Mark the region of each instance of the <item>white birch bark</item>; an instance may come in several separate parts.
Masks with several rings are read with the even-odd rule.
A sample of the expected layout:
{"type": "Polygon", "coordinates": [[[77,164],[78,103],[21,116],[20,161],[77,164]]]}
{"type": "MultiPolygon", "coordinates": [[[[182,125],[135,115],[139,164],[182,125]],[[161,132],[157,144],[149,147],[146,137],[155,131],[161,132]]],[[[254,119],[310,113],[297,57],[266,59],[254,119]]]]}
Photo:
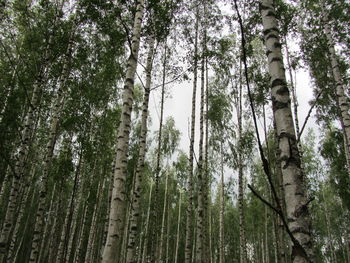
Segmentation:
{"type": "Polygon", "coordinates": [[[137,3],[133,31],[131,49],[131,53],[128,60],[126,75],[124,84],[123,99],[123,103],[120,123],[118,128],[117,147],[113,185],[112,196],[109,218],[109,222],[107,238],[102,257],[102,263],[111,263],[116,262],[120,252],[120,246],[124,224],[125,206],[125,192],[126,170],[126,164],[130,131],[131,116],[133,100],[133,90],[139,50],[141,27],[144,10],[144,0],[138,0],[137,3]]]}
{"type": "Polygon", "coordinates": [[[339,116],[341,124],[342,129],[344,134],[344,139],[345,155],[346,157],[348,174],[350,175],[350,116],[349,111],[350,109],[348,99],[346,95],[345,90],[344,83],[341,75],[337,58],[334,46],[334,43],[330,28],[330,27],[327,21],[324,21],[324,31],[326,35],[328,43],[327,42],[328,48],[329,53],[333,76],[335,83],[337,103],[340,112],[339,116]]]}
{"type": "Polygon", "coordinates": [[[205,193],[204,180],[204,157],[203,159],[204,154],[203,150],[204,130],[204,116],[205,88],[204,90],[205,84],[205,63],[204,57],[202,57],[201,66],[201,88],[200,111],[200,127],[199,146],[198,169],[198,174],[197,172],[198,178],[198,206],[197,210],[198,214],[197,219],[197,237],[196,245],[197,243],[196,252],[196,262],[201,263],[205,261],[204,250],[204,242],[205,238],[204,233],[205,232],[204,227],[204,202],[205,196],[204,198],[205,193]]]}
{"type": "Polygon", "coordinates": [[[271,78],[271,93],[273,108],[274,119],[276,123],[276,128],[279,148],[285,195],[287,220],[289,228],[295,240],[291,257],[294,263],[310,262],[313,257],[310,228],[310,218],[308,212],[306,194],[304,187],[304,180],[300,166],[301,162],[298,150],[291,109],[290,96],[286,81],[285,72],[281,50],[281,45],[279,39],[279,33],[275,11],[273,5],[273,0],[261,0],[261,9],[264,32],[264,38],[267,51],[269,71],[271,78]]]}
{"type": "Polygon", "coordinates": [[[150,91],[151,85],[151,81],[152,65],[154,53],[154,44],[155,40],[152,36],[149,42],[149,52],[147,57],[146,72],[146,82],[143,105],[142,108],[141,131],[141,135],[139,147],[139,154],[135,177],[135,183],[133,196],[131,213],[130,224],[131,225],[128,240],[127,253],[126,262],[129,263],[135,262],[135,258],[136,254],[135,251],[136,239],[138,227],[138,220],[140,212],[141,183],[142,183],[143,172],[145,164],[146,146],[147,131],[148,109],[150,91]]]}
{"type": "Polygon", "coordinates": [[[198,53],[198,32],[199,20],[198,16],[199,16],[198,6],[197,4],[196,11],[195,38],[194,49],[194,71],[193,88],[192,101],[191,124],[190,143],[189,156],[188,179],[187,188],[188,196],[189,200],[186,212],[186,226],[185,249],[185,263],[191,263],[191,256],[193,244],[193,240],[195,236],[193,232],[192,236],[192,226],[193,206],[193,168],[194,150],[195,130],[196,100],[197,78],[197,67],[198,61],[197,57],[198,53]]]}

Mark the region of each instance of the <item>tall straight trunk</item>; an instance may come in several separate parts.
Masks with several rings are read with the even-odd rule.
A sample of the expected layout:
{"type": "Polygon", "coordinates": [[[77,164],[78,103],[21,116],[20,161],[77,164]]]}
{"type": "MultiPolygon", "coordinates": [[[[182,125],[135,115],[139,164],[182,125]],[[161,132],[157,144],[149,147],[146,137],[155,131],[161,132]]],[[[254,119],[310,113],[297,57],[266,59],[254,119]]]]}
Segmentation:
{"type": "Polygon", "coordinates": [[[104,188],[104,181],[99,183],[98,187],[98,191],[96,197],[96,202],[94,206],[94,209],[90,228],[88,237],[87,250],[86,248],[85,261],[83,262],[93,262],[92,259],[93,243],[96,238],[96,228],[98,217],[99,208],[101,204],[102,199],[102,195],[104,188]]]}
{"type": "MultiPolygon", "coordinates": [[[[196,257],[196,248],[197,240],[195,237],[193,240],[194,243],[192,247],[192,255],[191,262],[194,263],[195,263],[196,257]]],[[[196,237],[197,228],[195,225],[193,228],[193,236],[196,237]]],[[[197,220],[197,216],[195,217],[195,221],[197,220]]],[[[195,215],[198,215],[196,212],[195,210],[195,215]]]]}
{"type": "Polygon", "coordinates": [[[107,238],[102,257],[102,263],[114,263],[120,254],[120,245],[122,237],[122,233],[124,228],[124,220],[126,202],[125,201],[125,189],[127,157],[130,131],[131,114],[132,110],[134,82],[139,50],[141,27],[144,10],[144,0],[138,0],[137,3],[133,31],[131,49],[131,53],[128,60],[123,95],[123,103],[120,124],[119,123],[117,142],[117,150],[115,162],[115,167],[113,183],[112,198],[109,217],[109,222],[107,238]]]}
{"type": "Polygon", "coordinates": [[[48,242],[49,244],[48,258],[47,262],[56,262],[56,260],[58,256],[62,250],[61,240],[62,234],[62,230],[65,229],[60,226],[64,225],[67,219],[66,206],[64,203],[64,189],[63,191],[64,185],[63,180],[62,180],[60,185],[59,185],[57,197],[59,202],[55,202],[55,206],[54,219],[53,225],[51,229],[48,242]]]}
{"type": "Polygon", "coordinates": [[[267,51],[269,71],[271,78],[271,94],[273,106],[273,113],[276,126],[281,164],[285,194],[287,220],[289,229],[294,237],[293,248],[291,257],[294,263],[310,262],[313,257],[310,228],[310,219],[308,211],[306,194],[303,177],[300,165],[301,162],[298,150],[291,109],[290,100],[290,96],[286,81],[278,29],[276,15],[273,4],[273,0],[261,0],[261,9],[264,32],[264,38],[267,51]]]}
{"type": "MultiPolygon", "coordinates": [[[[38,263],[42,262],[42,259],[45,258],[46,255],[48,251],[48,243],[49,243],[47,239],[49,230],[52,226],[50,228],[50,222],[51,222],[53,217],[52,214],[54,210],[53,207],[53,202],[55,197],[56,191],[56,184],[54,184],[50,200],[50,205],[49,203],[47,222],[45,223],[45,227],[43,232],[43,236],[40,243],[39,252],[38,263]]],[[[40,197],[40,192],[39,194],[39,199],[40,197]]]]}
{"type": "Polygon", "coordinates": [[[151,209],[152,191],[152,187],[153,185],[151,181],[150,188],[148,204],[148,208],[146,221],[145,230],[144,229],[145,236],[144,245],[142,253],[142,263],[145,263],[147,259],[146,260],[147,254],[147,247],[148,243],[149,227],[150,215],[151,209]]]}
{"type": "MultiPolygon", "coordinates": [[[[87,227],[87,221],[88,217],[87,215],[88,209],[87,204],[85,204],[83,210],[82,216],[81,223],[80,231],[78,236],[77,245],[74,255],[73,259],[73,263],[79,263],[81,260],[82,253],[83,239],[86,227],[87,227]]],[[[88,197],[86,200],[90,199],[89,198],[89,195],[88,197]]]]}
{"type": "MultiPolygon", "coordinates": [[[[166,71],[167,53],[167,46],[165,40],[164,52],[163,69],[162,84],[160,112],[159,130],[158,134],[157,157],[156,167],[155,172],[156,173],[155,178],[155,186],[154,201],[152,215],[152,220],[153,225],[157,226],[158,224],[157,220],[158,200],[159,183],[161,168],[162,151],[161,148],[163,123],[164,113],[165,90],[166,71]]],[[[157,241],[151,251],[151,260],[157,260],[159,256],[159,247],[157,241]]],[[[157,227],[153,228],[152,238],[154,242],[157,240],[157,227]]]]}
{"type": "Polygon", "coordinates": [[[327,38],[328,51],[330,56],[330,61],[331,63],[333,76],[335,83],[337,103],[339,111],[339,116],[344,136],[344,140],[345,154],[347,162],[347,168],[349,176],[350,174],[350,116],[349,111],[350,109],[348,99],[345,92],[344,82],[341,75],[339,65],[334,46],[334,42],[328,22],[325,15],[324,27],[324,31],[327,38]]]}
{"type": "Polygon", "coordinates": [[[187,208],[186,213],[186,226],[185,249],[185,263],[191,263],[191,257],[194,233],[192,236],[192,228],[193,204],[193,167],[194,151],[195,129],[195,124],[196,102],[197,77],[197,67],[198,61],[197,57],[198,53],[198,43],[199,9],[197,4],[196,11],[195,38],[194,45],[194,61],[193,68],[194,72],[193,87],[192,102],[191,125],[190,142],[189,155],[188,178],[188,183],[187,190],[189,199],[187,208]]]}
{"type": "Polygon", "coordinates": [[[209,212],[208,214],[209,206],[209,193],[210,189],[209,187],[208,152],[209,136],[208,138],[209,127],[208,110],[209,108],[208,103],[209,89],[208,78],[209,80],[208,71],[207,46],[207,34],[208,20],[207,1],[204,1],[203,6],[203,14],[204,18],[203,27],[203,40],[202,57],[203,85],[205,86],[204,97],[204,110],[203,114],[205,130],[204,133],[204,155],[203,159],[204,159],[202,167],[203,169],[203,216],[204,214],[203,223],[203,229],[204,241],[203,239],[204,260],[206,263],[210,262],[209,237],[209,212]]]}
{"type": "Polygon", "coordinates": [[[269,240],[268,225],[268,218],[269,220],[267,206],[265,206],[265,232],[264,230],[265,237],[264,244],[265,244],[264,248],[265,252],[266,262],[270,262],[269,249],[268,238],[269,240]]]}
{"type": "Polygon", "coordinates": [[[83,151],[81,148],[78,164],[75,172],[73,188],[70,198],[66,213],[66,215],[63,227],[61,233],[61,235],[58,248],[58,254],[56,260],[57,263],[62,263],[66,261],[67,254],[68,250],[68,246],[71,233],[73,218],[74,220],[74,212],[76,204],[75,205],[77,193],[78,195],[79,185],[80,171],[83,161],[82,157],[83,151]]]}
{"type": "Polygon", "coordinates": [[[142,179],[144,172],[146,149],[147,130],[148,110],[149,100],[151,84],[152,74],[152,68],[154,53],[154,48],[155,40],[152,35],[149,41],[149,50],[147,58],[146,71],[146,82],[144,94],[144,99],[142,108],[141,127],[141,135],[140,139],[138,160],[135,177],[135,184],[134,188],[132,204],[130,222],[130,226],[131,224],[128,240],[126,262],[129,263],[135,262],[136,256],[136,239],[138,228],[138,220],[140,212],[140,205],[141,189],[142,179]]]}
{"type": "Polygon", "coordinates": [[[165,187],[164,195],[163,210],[162,217],[161,232],[160,239],[159,254],[157,262],[163,262],[164,243],[165,226],[166,222],[167,206],[168,182],[168,172],[166,172],[165,187]]]}
{"type": "Polygon", "coordinates": [[[58,126],[61,116],[61,112],[63,108],[65,93],[66,80],[68,79],[72,49],[71,39],[65,55],[65,60],[63,68],[62,75],[60,79],[56,97],[54,105],[52,112],[52,116],[51,123],[49,131],[49,137],[46,148],[46,153],[44,159],[44,166],[42,178],[42,182],[40,191],[38,208],[36,214],[34,229],[34,234],[32,240],[31,248],[31,252],[29,262],[37,262],[38,260],[41,238],[43,230],[45,226],[45,222],[44,220],[47,201],[46,198],[48,190],[48,177],[53,157],[53,153],[57,139],[58,130],[58,126]]]}
{"type": "Polygon", "coordinates": [[[170,214],[171,216],[170,211],[170,201],[168,201],[167,204],[167,228],[166,239],[165,252],[166,250],[165,257],[165,262],[168,263],[169,261],[169,250],[170,234],[170,217],[171,219],[170,214]]]}
{"type": "MultiPolygon", "coordinates": [[[[213,247],[212,243],[213,245],[212,239],[213,241],[212,236],[212,218],[211,207],[211,203],[210,203],[208,211],[209,229],[208,234],[209,232],[209,255],[210,263],[212,263],[214,262],[213,253],[213,248],[211,247],[213,247]]],[[[211,200],[211,197],[209,197],[209,200],[211,200]]],[[[209,194],[210,196],[210,193],[209,194]]]]}
{"type": "Polygon", "coordinates": [[[220,191],[220,206],[219,225],[219,263],[224,263],[225,259],[224,258],[224,201],[225,203],[224,196],[224,169],[223,164],[224,166],[223,153],[223,148],[222,141],[220,146],[221,150],[221,164],[220,183],[221,184],[220,191]]]}
{"type": "Polygon", "coordinates": [[[204,242],[206,238],[204,234],[205,232],[204,228],[205,226],[204,221],[205,213],[204,215],[205,187],[205,183],[204,176],[205,178],[204,163],[204,152],[203,148],[204,134],[204,115],[205,93],[205,57],[204,59],[205,53],[205,47],[206,43],[204,38],[203,43],[203,49],[201,61],[201,88],[200,111],[200,127],[199,146],[198,169],[198,174],[197,172],[198,178],[198,206],[197,213],[198,211],[197,224],[197,233],[196,262],[200,263],[206,261],[205,257],[204,242]]]}
{"type": "Polygon", "coordinates": [[[211,263],[211,244],[210,221],[211,198],[210,191],[211,187],[210,185],[209,162],[209,119],[208,115],[209,109],[209,88],[208,79],[209,81],[208,72],[208,63],[207,58],[205,58],[206,68],[206,96],[205,101],[206,99],[205,105],[206,109],[205,110],[205,147],[204,145],[205,151],[205,162],[204,160],[205,170],[205,216],[206,242],[205,246],[207,262],[211,263]]]}
{"type": "Polygon", "coordinates": [[[240,67],[240,80],[237,101],[237,107],[238,131],[238,190],[239,194],[238,195],[239,217],[239,229],[240,251],[240,263],[245,263],[247,260],[246,238],[245,235],[245,225],[244,202],[243,178],[243,163],[242,152],[243,148],[242,141],[242,93],[241,64],[240,67]]]}
{"type": "Polygon", "coordinates": [[[181,201],[182,193],[180,189],[179,198],[179,200],[178,207],[179,205],[178,214],[177,228],[176,241],[175,254],[174,259],[174,263],[177,263],[178,261],[179,244],[180,238],[180,230],[181,214],[181,201]]]}
{"type": "MultiPolygon", "coordinates": [[[[137,258],[136,262],[139,263],[141,263],[142,257],[143,242],[144,238],[144,232],[143,230],[145,229],[142,229],[139,237],[139,244],[138,249],[136,253],[137,254],[137,258]]],[[[141,219],[141,226],[144,224],[143,219],[144,221],[144,216],[146,215],[142,214],[141,219]]]]}
{"type": "MultiPolygon", "coordinates": [[[[128,202],[127,205],[126,211],[124,228],[123,233],[123,237],[121,245],[121,250],[119,260],[119,262],[125,262],[126,258],[127,248],[128,235],[130,227],[130,222],[131,204],[132,206],[131,202],[128,202]]],[[[132,197],[132,195],[134,187],[134,183],[133,182],[132,188],[130,192],[130,197],[129,201],[132,197]]],[[[134,178],[135,180],[135,175],[134,178]]]]}

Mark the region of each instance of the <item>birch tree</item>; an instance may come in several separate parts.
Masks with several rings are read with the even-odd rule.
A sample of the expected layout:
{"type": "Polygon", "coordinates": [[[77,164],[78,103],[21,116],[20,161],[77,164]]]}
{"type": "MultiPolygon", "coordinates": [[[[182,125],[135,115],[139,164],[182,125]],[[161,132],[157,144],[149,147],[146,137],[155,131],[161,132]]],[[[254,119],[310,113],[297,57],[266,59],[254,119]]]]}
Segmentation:
{"type": "Polygon", "coordinates": [[[293,243],[292,258],[293,262],[311,262],[313,257],[310,228],[310,220],[307,207],[308,203],[305,188],[304,181],[300,165],[300,160],[294,128],[290,103],[290,98],[289,91],[286,85],[286,81],[278,29],[276,14],[273,5],[273,1],[265,0],[261,2],[261,12],[264,30],[264,38],[267,51],[269,71],[271,78],[271,93],[273,104],[273,111],[278,139],[283,179],[288,222],[288,226],[293,236],[298,241],[293,243]]]}

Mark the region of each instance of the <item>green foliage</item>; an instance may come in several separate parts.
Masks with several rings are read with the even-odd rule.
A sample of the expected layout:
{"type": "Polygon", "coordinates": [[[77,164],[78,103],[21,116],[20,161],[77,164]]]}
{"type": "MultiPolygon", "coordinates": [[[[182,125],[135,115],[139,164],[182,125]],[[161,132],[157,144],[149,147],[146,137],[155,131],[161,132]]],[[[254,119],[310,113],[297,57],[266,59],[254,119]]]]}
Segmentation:
{"type": "Polygon", "coordinates": [[[329,180],[336,193],[340,196],[344,206],[350,211],[350,179],[346,167],[346,161],[344,149],[343,144],[343,133],[339,129],[334,127],[330,127],[329,131],[326,131],[325,136],[322,142],[320,149],[321,156],[325,159],[328,165],[329,180]]]}

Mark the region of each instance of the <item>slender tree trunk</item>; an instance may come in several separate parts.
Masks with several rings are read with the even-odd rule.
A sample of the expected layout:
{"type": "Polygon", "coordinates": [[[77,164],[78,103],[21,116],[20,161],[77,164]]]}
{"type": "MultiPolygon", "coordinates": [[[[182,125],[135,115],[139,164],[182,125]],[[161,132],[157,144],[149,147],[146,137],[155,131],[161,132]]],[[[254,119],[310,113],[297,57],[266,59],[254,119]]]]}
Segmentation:
{"type": "MultiPolygon", "coordinates": [[[[45,227],[43,232],[43,236],[40,243],[39,250],[39,255],[37,263],[38,262],[42,262],[42,259],[45,258],[46,255],[49,249],[48,250],[48,245],[49,243],[47,238],[50,227],[49,227],[53,217],[52,218],[53,208],[53,202],[55,197],[56,191],[56,184],[54,184],[52,191],[48,212],[47,222],[45,223],[45,227]]],[[[39,194],[39,199],[40,197],[40,192],[39,194]]]]}
{"type": "MultiPolygon", "coordinates": [[[[164,113],[165,90],[166,71],[167,53],[167,46],[165,40],[164,52],[163,69],[162,84],[161,99],[161,103],[159,127],[158,137],[157,154],[156,170],[155,183],[154,204],[152,214],[152,222],[156,227],[158,224],[158,219],[157,215],[158,207],[159,183],[161,168],[162,151],[161,148],[163,123],[164,113]]],[[[151,251],[151,261],[156,260],[158,263],[159,257],[159,250],[158,241],[154,247],[151,251]]],[[[157,239],[157,227],[153,228],[152,237],[154,243],[157,239]]]]}
{"type": "Polygon", "coordinates": [[[140,212],[140,205],[141,189],[142,179],[144,171],[146,150],[147,128],[148,112],[149,98],[151,85],[152,73],[152,65],[154,54],[154,47],[155,41],[152,36],[149,42],[149,52],[147,57],[146,72],[146,82],[143,105],[142,108],[141,131],[141,135],[140,140],[138,161],[136,170],[134,191],[133,196],[130,223],[131,226],[130,229],[128,241],[126,262],[129,263],[135,262],[136,251],[135,249],[136,243],[136,239],[138,228],[138,220],[140,212]]]}
{"type": "Polygon", "coordinates": [[[197,67],[198,61],[197,57],[198,51],[198,43],[199,9],[197,4],[196,11],[195,38],[194,49],[194,66],[193,64],[194,72],[193,86],[192,103],[191,126],[189,157],[188,183],[187,190],[189,199],[187,208],[186,213],[186,226],[185,249],[185,263],[191,263],[191,253],[193,244],[193,240],[195,236],[192,232],[193,208],[193,167],[194,151],[195,129],[195,123],[196,101],[197,77],[197,67]]]}
{"type": "Polygon", "coordinates": [[[72,224],[74,217],[74,209],[76,205],[75,202],[76,196],[78,192],[79,184],[80,170],[83,162],[82,157],[83,152],[81,148],[78,164],[75,172],[73,189],[71,195],[70,200],[68,205],[65,219],[63,227],[61,233],[61,237],[59,243],[58,250],[58,254],[56,260],[57,263],[62,263],[66,261],[67,254],[68,250],[68,246],[71,233],[72,224]]]}
{"type": "Polygon", "coordinates": [[[117,150],[114,175],[111,206],[110,211],[109,222],[107,238],[102,257],[102,263],[113,263],[120,255],[120,244],[121,242],[124,223],[123,221],[125,213],[125,190],[127,155],[130,130],[131,114],[132,110],[134,81],[137,64],[139,50],[141,27],[144,9],[144,0],[138,0],[136,9],[133,32],[131,51],[128,61],[123,94],[123,103],[121,117],[121,121],[118,129],[117,150]]]}
{"type": "MultiPolygon", "coordinates": [[[[198,169],[198,174],[197,172],[198,178],[198,206],[197,210],[198,214],[197,221],[197,233],[196,262],[201,263],[205,261],[204,250],[204,242],[205,238],[204,233],[205,232],[204,227],[204,204],[205,196],[204,198],[205,193],[204,178],[205,175],[204,170],[204,153],[203,149],[204,131],[204,114],[205,92],[205,65],[204,52],[202,53],[201,70],[201,89],[200,112],[200,131],[199,146],[198,169]]],[[[204,41],[203,50],[205,49],[205,39],[204,41]]]]}
{"type": "MultiPolygon", "coordinates": [[[[126,261],[127,243],[128,239],[128,234],[130,231],[130,219],[131,207],[132,203],[129,201],[127,205],[125,219],[125,223],[123,233],[123,237],[121,245],[121,250],[119,260],[120,263],[126,261]]],[[[131,195],[129,200],[133,198],[132,195],[134,187],[134,182],[131,190],[130,192],[130,196],[131,195]]],[[[134,178],[135,180],[135,175],[134,178]]]]}
{"type": "Polygon", "coordinates": [[[348,174],[350,174],[350,116],[349,111],[350,109],[348,99],[345,93],[345,89],[343,80],[341,74],[334,46],[334,43],[329,24],[325,17],[324,26],[324,31],[326,35],[328,43],[327,42],[328,47],[328,51],[330,56],[330,60],[332,68],[333,77],[335,82],[336,90],[337,103],[339,110],[339,116],[341,124],[342,129],[344,134],[344,138],[345,154],[347,162],[347,166],[348,174]]]}
{"type": "Polygon", "coordinates": [[[157,261],[160,263],[163,261],[164,242],[165,225],[167,210],[167,201],[168,183],[168,172],[166,172],[166,177],[165,186],[164,197],[163,210],[162,219],[161,230],[159,252],[159,257],[157,261]]]}
{"type": "MultiPolygon", "coordinates": [[[[192,255],[191,262],[194,263],[196,259],[196,248],[197,240],[195,237],[193,240],[194,243],[192,247],[192,255]]],[[[196,237],[196,235],[197,229],[195,225],[193,228],[193,236],[196,237]]],[[[197,211],[194,211],[196,216],[197,215],[198,215],[196,212],[197,211]]],[[[197,220],[197,216],[195,217],[195,221],[197,220]]]]}
{"type": "Polygon", "coordinates": [[[224,166],[223,159],[223,148],[222,141],[220,146],[221,150],[221,164],[220,183],[221,184],[220,191],[220,207],[219,226],[219,263],[223,263],[225,262],[224,255],[224,208],[225,199],[224,194],[224,169],[223,164],[224,166]]]}
{"type": "Polygon", "coordinates": [[[166,254],[165,263],[168,263],[169,261],[169,249],[170,233],[170,209],[169,211],[170,203],[172,201],[168,201],[167,204],[168,204],[167,207],[167,226],[166,243],[166,254]]]}
{"type": "Polygon", "coordinates": [[[142,263],[146,263],[148,240],[149,230],[150,212],[151,208],[152,194],[152,187],[153,185],[151,181],[150,188],[149,196],[148,207],[147,216],[146,220],[145,231],[145,239],[144,243],[142,259],[142,263]]]}
{"type": "MultiPolygon", "coordinates": [[[[86,227],[87,227],[87,221],[88,215],[87,217],[88,208],[86,203],[83,210],[83,215],[81,221],[81,227],[80,232],[78,237],[76,250],[74,254],[73,261],[75,263],[79,263],[81,260],[82,253],[83,239],[86,227]]],[[[89,197],[90,196],[88,196],[87,201],[89,197]]]]}
{"type": "Polygon", "coordinates": [[[92,259],[93,243],[96,238],[96,228],[98,217],[98,213],[102,197],[102,195],[104,188],[104,182],[100,182],[98,186],[98,191],[96,197],[96,202],[94,206],[94,208],[91,225],[90,228],[88,238],[87,248],[85,256],[85,261],[83,262],[93,262],[92,259]]]}
{"type": "Polygon", "coordinates": [[[238,130],[238,194],[239,216],[239,229],[240,251],[240,262],[245,263],[247,260],[246,237],[245,236],[245,222],[244,205],[243,174],[243,163],[242,152],[243,148],[242,141],[242,91],[241,68],[241,64],[240,66],[240,80],[237,101],[237,108],[238,130]]]}
{"type": "MultiPolygon", "coordinates": [[[[212,233],[212,217],[211,208],[211,204],[210,202],[208,213],[209,213],[208,217],[209,223],[209,249],[210,263],[213,263],[214,262],[213,251],[212,233]]],[[[210,196],[209,198],[209,200],[211,200],[210,196]]],[[[208,194],[210,195],[210,193],[208,194]]],[[[210,187],[209,188],[210,190],[210,187]]]]}
{"type": "Polygon", "coordinates": [[[261,0],[261,9],[264,31],[264,37],[267,50],[269,70],[271,78],[271,91],[273,106],[273,112],[276,125],[280,155],[285,195],[287,220],[289,228],[295,239],[293,246],[292,257],[293,263],[309,262],[312,261],[313,255],[311,240],[310,225],[310,219],[307,206],[306,194],[300,163],[301,163],[297,145],[291,109],[289,91],[287,87],[279,38],[279,34],[276,15],[273,5],[273,0],[261,0]]]}
{"type": "Polygon", "coordinates": [[[269,246],[268,237],[269,237],[268,230],[268,209],[266,205],[265,207],[265,240],[264,244],[265,242],[265,248],[264,246],[265,252],[266,262],[270,262],[269,250],[269,246]]]}
{"type": "Polygon", "coordinates": [[[178,261],[179,244],[180,238],[180,230],[181,214],[181,201],[182,193],[180,189],[179,197],[179,201],[178,218],[177,226],[176,243],[175,254],[174,259],[174,263],[177,263],[178,261]]]}

